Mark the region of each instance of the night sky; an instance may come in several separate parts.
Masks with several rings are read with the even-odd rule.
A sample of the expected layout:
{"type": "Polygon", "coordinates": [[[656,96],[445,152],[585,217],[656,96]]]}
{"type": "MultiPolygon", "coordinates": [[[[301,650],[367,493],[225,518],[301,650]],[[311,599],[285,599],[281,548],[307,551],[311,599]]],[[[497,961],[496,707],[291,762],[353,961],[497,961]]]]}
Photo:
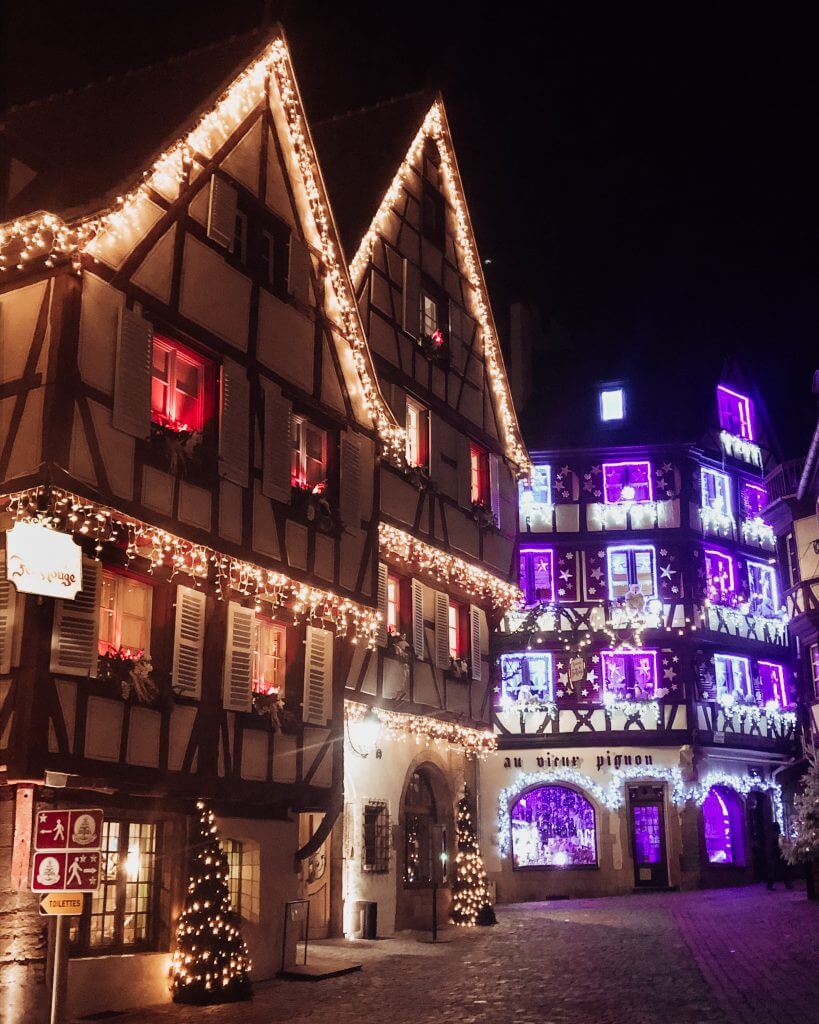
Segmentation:
{"type": "MultiPolygon", "coordinates": [[[[816,416],[810,377],[819,364],[816,241],[816,100],[819,95],[812,29],[770,5],[765,17],[739,5],[678,5],[506,4],[483,16],[476,5],[414,3],[400,6],[411,16],[398,22],[398,4],[272,3],[288,34],[309,115],[315,119],[432,85],[444,93],[468,198],[499,319],[508,298],[537,302],[547,331],[535,375],[543,389],[559,387],[563,374],[583,373],[597,380],[614,352],[636,377],[643,361],[671,354],[694,375],[702,355],[739,354],[757,378],[787,454],[803,454],[816,416]]],[[[263,3],[178,3],[140,2],[5,5],[6,80],[3,107],[166,58],[259,24],[263,3]]],[[[525,419],[537,416],[537,392],[525,419]]]]}

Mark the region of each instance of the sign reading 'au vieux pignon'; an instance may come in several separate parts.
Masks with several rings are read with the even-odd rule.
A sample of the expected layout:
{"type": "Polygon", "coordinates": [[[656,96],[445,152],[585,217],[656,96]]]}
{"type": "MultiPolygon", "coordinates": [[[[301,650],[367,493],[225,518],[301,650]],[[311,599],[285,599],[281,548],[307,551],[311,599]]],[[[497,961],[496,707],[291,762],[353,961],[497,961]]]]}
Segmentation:
{"type": "Polygon", "coordinates": [[[18,592],[73,600],[82,585],[82,552],[71,536],[49,528],[38,523],[17,522],[6,536],[6,576],[18,592]]]}

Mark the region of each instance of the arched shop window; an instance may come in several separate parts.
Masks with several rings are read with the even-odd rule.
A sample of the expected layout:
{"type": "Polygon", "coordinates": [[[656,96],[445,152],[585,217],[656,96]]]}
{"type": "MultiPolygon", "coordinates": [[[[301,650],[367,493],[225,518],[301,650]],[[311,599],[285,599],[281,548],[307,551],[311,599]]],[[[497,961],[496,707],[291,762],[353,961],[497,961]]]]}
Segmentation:
{"type": "Polygon", "coordinates": [[[578,791],[560,785],[543,785],[525,792],[513,804],[510,814],[513,864],[514,868],[541,867],[568,867],[596,865],[597,859],[594,808],[590,801],[578,791]]]}
{"type": "Polygon", "coordinates": [[[409,885],[430,885],[432,880],[431,846],[432,826],[437,821],[437,808],[431,784],[424,769],[420,767],[411,777],[405,797],[405,843],[404,882],[409,885]]]}
{"type": "Polygon", "coordinates": [[[744,823],[743,806],[740,797],[732,790],[723,786],[714,786],[709,791],[702,805],[706,852],[710,864],[745,865],[744,823]]]}

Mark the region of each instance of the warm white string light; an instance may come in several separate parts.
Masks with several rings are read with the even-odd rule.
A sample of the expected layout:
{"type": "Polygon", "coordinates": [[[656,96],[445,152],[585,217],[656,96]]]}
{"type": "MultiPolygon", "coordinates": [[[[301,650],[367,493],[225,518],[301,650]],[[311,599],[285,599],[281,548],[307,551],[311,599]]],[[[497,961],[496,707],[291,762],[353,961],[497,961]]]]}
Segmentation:
{"type": "Polygon", "coordinates": [[[345,701],[345,717],[349,723],[360,722],[370,709],[374,712],[382,728],[391,739],[400,740],[411,737],[444,746],[456,747],[469,756],[482,758],[497,749],[497,739],[492,731],[445,721],[431,716],[397,712],[377,707],[372,708],[356,702],[345,701]]]}

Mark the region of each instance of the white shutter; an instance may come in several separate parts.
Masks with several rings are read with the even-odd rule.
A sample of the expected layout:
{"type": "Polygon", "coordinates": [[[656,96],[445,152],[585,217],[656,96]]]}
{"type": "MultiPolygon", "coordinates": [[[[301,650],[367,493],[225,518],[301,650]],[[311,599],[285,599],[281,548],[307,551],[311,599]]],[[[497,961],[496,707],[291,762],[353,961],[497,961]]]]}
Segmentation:
{"type": "Polygon", "coordinates": [[[132,310],[122,308],[119,314],[112,423],[115,428],[135,437],[146,438],[150,435],[152,352],[152,325],[140,315],[132,310]]]}
{"type": "Polygon", "coordinates": [[[479,608],[470,604],[469,614],[470,628],[470,655],[471,679],[480,681],[482,676],[482,668],[481,645],[482,638],[481,633],[481,612],[479,608]]]}
{"type": "Polygon", "coordinates": [[[250,391],[246,368],[226,358],[221,371],[221,407],[219,437],[219,472],[221,476],[243,487],[248,487],[248,466],[250,419],[249,411],[250,391]]]}
{"type": "Polygon", "coordinates": [[[382,616],[376,635],[376,642],[378,646],[385,647],[387,640],[388,589],[388,583],[389,571],[387,565],[379,562],[378,567],[377,594],[378,610],[382,616]]]}
{"type": "Polygon", "coordinates": [[[310,255],[309,250],[305,242],[294,234],[291,234],[289,248],[288,289],[291,294],[303,302],[308,303],[310,299],[310,255]]]}
{"type": "Polygon", "coordinates": [[[211,178],[209,199],[207,236],[228,250],[232,250],[236,226],[237,202],[237,192],[235,188],[219,177],[215,175],[211,178]]]}
{"type": "Polygon", "coordinates": [[[291,402],[282,397],[281,390],[274,383],[264,381],[264,435],[262,493],[268,497],[289,504],[291,499],[291,467],[292,447],[291,402]]]}
{"type": "Polygon", "coordinates": [[[461,507],[468,508],[472,507],[471,492],[471,446],[469,438],[463,435],[458,436],[458,464],[457,468],[458,478],[458,502],[461,507]]]}
{"type": "Polygon", "coordinates": [[[6,553],[0,550],[0,675],[9,674],[11,667],[17,593],[15,588],[6,577],[6,553]]]}
{"type": "Polygon", "coordinates": [[[249,711],[252,706],[252,681],[256,626],[255,613],[253,609],[244,607],[237,602],[229,601],[227,608],[226,646],[223,679],[223,705],[226,709],[238,711],[249,711]]]}
{"type": "Polygon", "coordinates": [[[404,307],[403,314],[405,331],[414,338],[418,338],[420,334],[420,269],[414,264],[405,259],[405,274],[404,307]]]}
{"type": "Polygon", "coordinates": [[[52,636],[50,670],[55,673],[82,676],[96,675],[98,655],[99,621],[99,606],[102,578],[102,566],[100,562],[83,557],[82,562],[82,588],[73,600],[56,599],[52,636]]]}
{"type": "Polygon", "coordinates": [[[177,586],[172,675],[172,685],[181,695],[199,699],[201,692],[206,595],[200,591],[180,585],[177,586]]]}
{"type": "Polygon", "coordinates": [[[341,519],[344,524],[359,530],[361,523],[361,455],[359,439],[354,434],[346,433],[341,436],[340,457],[341,465],[339,510],[341,519]]]}
{"type": "Polygon", "coordinates": [[[422,582],[412,578],[411,585],[412,609],[412,643],[417,658],[423,659],[425,655],[424,610],[423,606],[424,588],[422,582]]]}
{"type": "Polygon", "coordinates": [[[303,707],[303,720],[307,723],[324,726],[332,716],[333,644],[333,634],[329,630],[308,626],[306,630],[306,642],[303,707]]]}
{"type": "Polygon", "coordinates": [[[435,661],[435,666],[447,670],[450,666],[451,660],[449,648],[449,596],[445,593],[434,591],[434,597],[435,661]]]}
{"type": "Polygon", "coordinates": [[[500,461],[498,456],[493,453],[489,453],[489,472],[490,494],[491,509],[494,517],[496,525],[499,529],[501,524],[500,471],[500,461]]]}

